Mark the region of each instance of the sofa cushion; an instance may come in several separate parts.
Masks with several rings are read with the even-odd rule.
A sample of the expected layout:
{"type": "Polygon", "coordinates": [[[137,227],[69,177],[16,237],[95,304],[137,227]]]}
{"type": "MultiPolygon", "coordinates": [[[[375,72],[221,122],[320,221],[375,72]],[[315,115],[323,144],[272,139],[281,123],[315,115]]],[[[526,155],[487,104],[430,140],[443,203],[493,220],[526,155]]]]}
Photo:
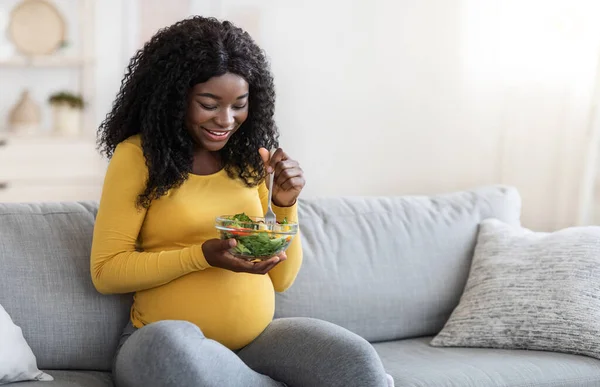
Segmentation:
{"type": "Polygon", "coordinates": [[[390,340],[436,334],[441,329],[458,302],[467,278],[480,221],[492,217],[517,226],[520,216],[520,197],[513,187],[492,186],[471,191],[432,196],[414,196],[379,198],[332,198],[304,200],[299,203],[299,217],[303,242],[304,262],[294,285],[284,293],[277,294],[276,317],[289,317],[302,316],[322,319],[338,324],[372,341],[390,340]]]}
{"type": "Polygon", "coordinates": [[[111,374],[106,372],[83,371],[47,371],[54,377],[54,381],[50,382],[27,382],[15,384],[14,387],[112,387],[114,386],[111,374]]]}
{"type": "Polygon", "coordinates": [[[507,225],[495,219],[488,219],[482,223],[472,265],[466,287],[459,304],[442,330],[430,344],[438,346],[481,347],[516,349],[544,350],[585,355],[600,359],[600,227],[592,226],[567,228],[553,232],[533,232],[524,228],[507,225]]]}
{"type": "Polygon", "coordinates": [[[33,380],[52,380],[52,377],[39,370],[37,364],[35,356],[23,336],[21,328],[14,324],[12,320],[0,303],[0,385],[5,383],[33,380]]]}
{"type": "Polygon", "coordinates": [[[430,346],[431,337],[373,344],[388,372],[394,377],[396,386],[415,387],[588,387],[600,387],[600,360],[582,356],[547,352],[514,350],[463,348],[442,348],[430,346]]]}
{"type": "Polygon", "coordinates": [[[36,356],[39,368],[54,369],[78,369],[109,370],[121,331],[127,323],[131,301],[131,296],[101,296],[92,285],[89,268],[90,252],[96,208],[96,204],[82,203],[45,203],[41,204],[0,204],[0,301],[15,323],[22,328],[24,336],[36,356]]]}

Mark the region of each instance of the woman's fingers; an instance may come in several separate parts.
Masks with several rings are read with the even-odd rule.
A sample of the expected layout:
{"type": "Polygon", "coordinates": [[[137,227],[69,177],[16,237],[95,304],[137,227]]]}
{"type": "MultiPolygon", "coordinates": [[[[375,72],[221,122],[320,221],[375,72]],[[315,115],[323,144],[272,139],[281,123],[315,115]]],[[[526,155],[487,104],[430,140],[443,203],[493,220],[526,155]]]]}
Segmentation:
{"type": "Polygon", "coordinates": [[[306,183],[306,182],[303,176],[299,175],[299,176],[294,177],[287,180],[281,184],[280,183],[280,188],[285,191],[295,190],[299,191],[303,189],[306,183]]]}
{"type": "MultiPolygon", "coordinates": [[[[259,153],[262,160],[265,166],[265,170],[269,169],[268,168],[270,156],[270,151],[263,147],[259,149],[259,153]]],[[[269,171],[266,172],[269,173],[269,171]]]]}
{"type": "Polygon", "coordinates": [[[267,273],[278,264],[286,260],[287,256],[282,252],[279,256],[273,257],[263,261],[252,263],[253,267],[249,272],[256,274],[265,274],[267,273]]]}
{"type": "Polygon", "coordinates": [[[279,263],[279,257],[273,257],[269,259],[259,262],[254,263],[254,266],[251,272],[257,274],[265,274],[273,267],[278,263],[279,263]]]}
{"type": "Polygon", "coordinates": [[[298,163],[293,161],[289,163],[287,161],[279,163],[275,173],[274,184],[279,187],[283,188],[282,185],[288,180],[294,178],[303,176],[303,170],[299,167],[298,163]],[[279,165],[283,163],[285,165],[279,165]]]}
{"type": "Polygon", "coordinates": [[[237,272],[247,272],[252,273],[255,268],[254,263],[235,257],[231,254],[227,254],[227,257],[230,262],[231,266],[231,270],[237,272]]]}
{"type": "Polygon", "coordinates": [[[263,147],[259,149],[259,153],[263,162],[265,165],[265,169],[268,174],[274,172],[277,164],[282,161],[287,160],[287,156],[285,152],[280,148],[275,150],[272,155],[266,148],[263,147]]]}

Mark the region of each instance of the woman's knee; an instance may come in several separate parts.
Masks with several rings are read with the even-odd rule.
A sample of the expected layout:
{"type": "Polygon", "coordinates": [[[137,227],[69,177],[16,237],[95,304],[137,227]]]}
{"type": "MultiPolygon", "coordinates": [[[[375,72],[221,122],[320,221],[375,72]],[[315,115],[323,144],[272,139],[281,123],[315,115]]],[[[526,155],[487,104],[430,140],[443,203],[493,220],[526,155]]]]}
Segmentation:
{"type": "Polygon", "coordinates": [[[165,320],[157,322],[145,326],[136,331],[136,334],[159,341],[166,341],[177,340],[181,338],[189,337],[189,335],[196,336],[204,338],[202,331],[194,324],[187,321],[179,320],[165,320]]]}
{"type": "Polygon", "coordinates": [[[185,321],[173,320],[166,320],[147,325],[135,331],[125,342],[121,348],[115,360],[115,375],[119,385],[131,385],[126,379],[134,378],[139,380],[140,374],[149,369],[157,370],[164,366],[165,360],[169,358],[179,362],[184,362],[191,357],[186,353],[186,344],[189,346],[190,342],[196,342],[204,339],[204,335],[196,325],[185,321]]]}
{"type": "Polygon", "coordinates": [[[142,347],[146,349],[154,349],[149,352],[163,352],[172,349],[181,347],[180,343],[192,339],[202,339],[204,336],[199,328],[190,322],[177,320],[166,320],[150,324],[139,329],[125,342],[122,351],[134,345],[137,347],[142,347]]]}
{"type": "Polygon", "coordinates": [[[385,373],[380,359],[372,345],[365,339],[346,329],[326,321],[308,318],[275,319],[258,339],[240,352],[240,356],[255,370],[267,374],[292,386],[300,385],[313,386],[377,387],[386,386],[385,373]]]}
{"type": "MultiPolygon", "coordinates": [[[[364,382],[363,386],[385,386],[385,372],[379,356],[372,345],[362,337],[342,327],[322,320],[306,318],[290,318],[288,319],[274,320],[271,327],[279,340],[295,347],[294,353],[299,356],[308,367],[318,371],[326,379],[332,378],[336,375],[344,375],[343,379],[347,382],[347,386],[359,386],[354,383],[359,381],[364,382]],[[350,382],[354,377],[356,382],[350,382]]],[[[310,368],[304,371],[310,372],[310,368]]]]}
{"type": "Polygon", "coordinates": [[[276,386],[280,385],[266,376],[258,374],[250,369],[231,351],[214,340],[207,339],[196,325],[182,321],[161,321],[144,327],[135,332],[124,344],[116,359],[115,372],[116,386],[121,387],[188,386],[244,386],[248,385],[265,386],[276,386]]]}
{"type": "Polygon", "coordinates": [[[322,320],[310,318],[286,318],[284,319],[277,319],[272,322],[269,328],[279,332],[280,334],[288,336],[290,335],[295,336],[303,341],[311,342],[311,344],[320,343],[335,343],[348,349],[358,353],[363,353],[374,354],[375,352],[371,344],[366,340],[360,336],[338,325],[322,320]]]}
{"type": "Polygon", "coordinates": [[[293,323],[296,325],[295,329],[300,328],[306,339],[312,341],[316,344],[321,343],[327,343],[330,349],[354,358],[366,361],[370,361],[374,359],[375,363],[379,363],[379,357],[372,345],[366,339],[338,325],[318,319],[299,318],[293,323]]]}

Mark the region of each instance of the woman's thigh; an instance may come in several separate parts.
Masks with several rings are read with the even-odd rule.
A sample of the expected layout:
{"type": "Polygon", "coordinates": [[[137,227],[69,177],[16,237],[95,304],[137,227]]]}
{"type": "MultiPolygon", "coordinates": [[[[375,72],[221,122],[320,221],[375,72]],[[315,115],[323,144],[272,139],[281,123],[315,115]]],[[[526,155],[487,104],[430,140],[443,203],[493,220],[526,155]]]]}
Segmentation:
{"type": "Polygon", "coordinates": [[[238,387],[281,387],[282,384],[249,368],[236,354],[218,342],[206,338],[197,326],[188,322],[171,320],[154,323],[134,331],[123,343],[116,356],[113,373],[117,387],[221,387],[225,386],[238,387]]]}
{"type": "Polygon", "coordinates": [[[238,353],[239,357],[254,370],[285,383],[290,387],[387,387],[388,383],[385,371],[379,357],[371,344],[359,336],[339,326],[320,320],[305,318],[275,319],[258,338],[238,353]]]}

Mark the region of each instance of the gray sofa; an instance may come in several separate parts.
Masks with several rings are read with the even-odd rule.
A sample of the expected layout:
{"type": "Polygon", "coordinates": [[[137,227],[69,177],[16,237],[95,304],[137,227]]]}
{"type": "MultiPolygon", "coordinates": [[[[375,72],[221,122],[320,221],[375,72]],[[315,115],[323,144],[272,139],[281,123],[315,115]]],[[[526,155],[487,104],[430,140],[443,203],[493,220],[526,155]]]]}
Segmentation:
{"type": "MultiPolygon", "coordinates": [[[[458,301],[467,278],[479,223],[483,218],[494,217],[508,223],[519,224],[520,200],[517,191],[509,187],[493,186],[470,191],[426,197],[348,198],[303,200],[300,205],[305,262],[294,286],[285,293],[277,295],[276,317],[307,316],[328,320],[350,329],[372,342],[397,386],[492,387],[573,387],[600,386],[600,361],[580,356],[545,352],[431,347],[428,342],[443,326],[458,301]]],[[[90,282],[89,257],[96,203],[74,203],[0,204],[0,302],[23,332],[38,360],[38,366],[54,376],[55,382],[24,382],[17,386],[71,386],[101,387],[113,385],[109,371],[120,333],[128,319],[131,295],[104,296],[97,293],[90,282]]]]}

